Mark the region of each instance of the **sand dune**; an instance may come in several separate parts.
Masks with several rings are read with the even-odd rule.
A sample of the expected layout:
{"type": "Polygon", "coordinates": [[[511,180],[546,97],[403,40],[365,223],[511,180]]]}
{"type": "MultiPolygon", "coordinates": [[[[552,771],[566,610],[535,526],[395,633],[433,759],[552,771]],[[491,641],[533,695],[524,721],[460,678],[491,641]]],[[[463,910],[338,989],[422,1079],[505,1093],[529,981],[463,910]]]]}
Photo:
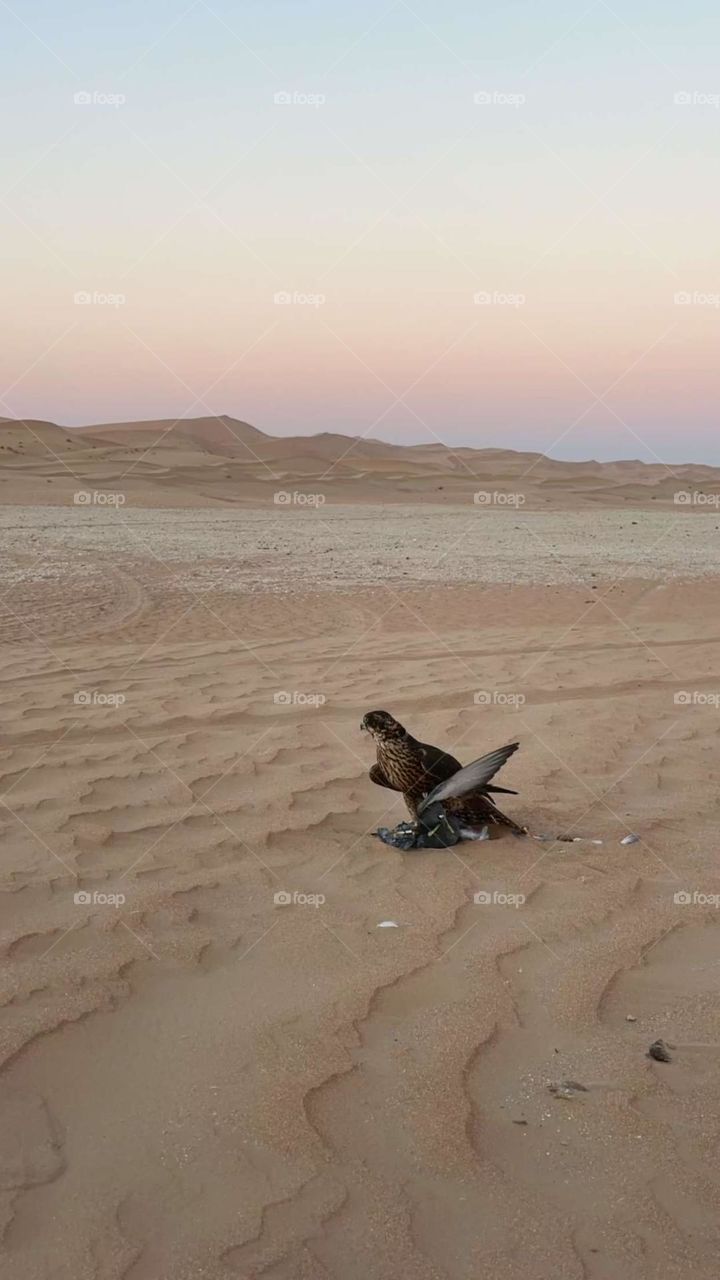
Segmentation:
{"type": "Polygon", "coordinates": [[[648,503],[671,504],[679,490],[695,494],[692,510],[716,510],[720,495],[720,469],[695,465],[668,467],[634,461],[568,463],[531,453],[497,449],[449,448],[439,443],[405,446],[329,433],[307,436],[273,437],[245,422],[225,416],[104,424],[69,430],[50,423],[0,421],[0,502],[71,504],[77,491],[86,488],[121,492],[124,503],[143,506],[269,505],[279,487],[297,487],[302,493],[319,493],[324,502],[373,503],[430,501],[444,505],[472,503],[477,492],[490,505],[516,504],[528,509],[570,509],[588,505],[618,507],[648,503]]]}
{"type": "Polygon", "coordinates": [[[713,517],[641,512],[534,514],[534,534],[505,511],[485,512],[452,585],[450,547],[469,537],[465,512],[401,508],[383,525],[372,508],[327,508],[323,536],[312,512],[228,512],[7,509],[0,614],[3,672],[0,939],[2,954],[0,1209],[7,1280],[256,1280],[476,1280],[714,1278],[717,1270],[719,1045],[717,821],[718,628],[714,586],[689,577],[712,542],[713,517]],[[572,832],[605,842],[573,844],[502,838],[445,851],[405,854],[378,844],[370,830],[402,816],[402,800],[368,782],[371,747],[358,728],[364,710],[387,705],[421,737],[448,745],[464,760],[508,739],[522,742],[502,780],[519,791],[507,808],[536,832],[572,832]],[[671,1064],[650,1061],[646,1048],[659,1036],[674,1045],[671,1064]],[[585,1086],[567,1098],[548,1089],[569,1079],[585,1086]],[[499,580],[482,581],[480,545],[499,580]]]}

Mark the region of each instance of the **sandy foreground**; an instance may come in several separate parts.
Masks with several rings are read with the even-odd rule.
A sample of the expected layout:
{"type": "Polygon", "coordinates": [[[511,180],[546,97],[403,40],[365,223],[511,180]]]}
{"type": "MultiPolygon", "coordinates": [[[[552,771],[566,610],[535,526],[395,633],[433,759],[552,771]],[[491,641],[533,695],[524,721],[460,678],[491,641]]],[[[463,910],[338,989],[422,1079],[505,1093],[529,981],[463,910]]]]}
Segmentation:
{"type": "Polygon", "coordinates": [[[345,508],[237,512],[16,506],[1,512],[2,780],[0,1215],[6,1280],[462,1280],[646,1280],[715,1279],[720,1238],[720,866],[718,862],[717,734],[720,723],[720,521],[716,514],[630,510],[587,513],[345,508]],[[399,853],[368,834],[403,817],[403,801],[368,781],[373,746],[358,728],[363,712],[387,707],[416,734],[468,760],[508,740],[522,744],[499,781],[520,791],[505,808],[537,833],[575,833],[603,844],[500,839],[444,851],[399,853]],[[646,1056],[658,1036],[672,1046],[669,1064],[646,1056]]]}

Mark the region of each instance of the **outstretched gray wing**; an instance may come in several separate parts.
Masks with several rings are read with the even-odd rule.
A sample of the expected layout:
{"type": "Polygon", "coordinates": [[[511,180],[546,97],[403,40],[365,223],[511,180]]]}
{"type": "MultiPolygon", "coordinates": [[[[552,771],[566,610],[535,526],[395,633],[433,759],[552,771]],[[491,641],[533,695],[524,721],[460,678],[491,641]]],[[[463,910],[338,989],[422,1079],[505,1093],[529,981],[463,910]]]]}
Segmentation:
{"type": "Polygon", "coordinates": [[[418,807],[418,817],[431,804],[450,798],[466,794],[472,791],[483,789],[519,747],[519,743],[513,743],[496,750],[472,762],[435,787],[422,801],[418,807]]]}

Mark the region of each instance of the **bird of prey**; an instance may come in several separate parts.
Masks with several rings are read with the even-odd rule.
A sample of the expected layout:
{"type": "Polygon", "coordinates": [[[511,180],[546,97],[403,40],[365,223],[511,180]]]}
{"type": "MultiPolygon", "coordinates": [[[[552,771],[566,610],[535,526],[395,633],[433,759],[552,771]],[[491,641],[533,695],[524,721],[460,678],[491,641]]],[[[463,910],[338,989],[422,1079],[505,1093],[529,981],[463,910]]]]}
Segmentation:
{"type": "Polygon", "coordinates": [[[490,823],[505,826],[517,834],[527,834],[526,830],[500,811],[490,798],[490,793],[517,794],[507,789],[490,785],[490,781],[518,747],[517,743],[498,749],[463,769],[459,761],[449,754],[430,744],[419,742],[387,711],[372,711],[364,716],[361,727],[370,732],[377,746],[377,762],[370,770],[370,779],[378,785],[402,792],[415,825],[401,824],[404,828],[414,829],[428,838],[428,825],[438,827],[433,834],[436,840],[447,839],[435,847],[456,843],[461,838],[478,838],[483,827],[490,823]],[[441,811],[443,817],[439,828],[435,820],[441,811]]]}

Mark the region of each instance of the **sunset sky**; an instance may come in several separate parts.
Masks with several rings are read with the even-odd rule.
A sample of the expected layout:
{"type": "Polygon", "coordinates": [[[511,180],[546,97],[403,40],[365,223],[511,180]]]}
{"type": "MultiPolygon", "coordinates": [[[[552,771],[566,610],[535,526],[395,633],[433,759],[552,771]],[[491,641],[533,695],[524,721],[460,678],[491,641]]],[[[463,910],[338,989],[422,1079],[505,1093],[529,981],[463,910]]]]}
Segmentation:
{"type": "Polygon", "coordinates": [[[0,217],[5,335],[0,354],[0,414],[74,424],[226,412],[277,435],[337,431],[409,443],[428,441],[541,450],[560,457],[720,462],[717,410],[720,376],[719,150],[720,130],[720,13],[716,4],[665,0],[505,2],[366,0],[363,5],[293,0],[128,0],[120,6],[81,0],[0,0],[4,107],[0,217]]]}

